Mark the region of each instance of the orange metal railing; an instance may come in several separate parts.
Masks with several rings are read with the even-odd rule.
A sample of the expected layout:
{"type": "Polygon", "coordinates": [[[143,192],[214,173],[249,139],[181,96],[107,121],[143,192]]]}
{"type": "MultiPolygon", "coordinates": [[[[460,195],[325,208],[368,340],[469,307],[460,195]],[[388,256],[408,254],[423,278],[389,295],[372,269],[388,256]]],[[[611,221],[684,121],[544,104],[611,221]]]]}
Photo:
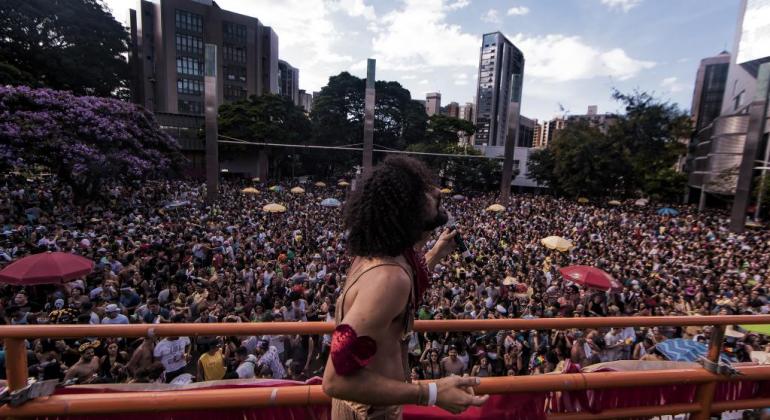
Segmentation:
{"type": "MultiPolygon", "coordinates": [[[[711,413],[729,410],[770,407],[770,397],[712,403],[717,382],[739,380],[770,381],[770,366],[741,366],[742,376],[734,378],[713,374],[702,368],[625,372],[606,372],[510,377],[483,378],[476,392],[486,394],[501,394],[525,392],[569,391],[626,387],[695,384],[698,388],[695,401],[689,404],[676,404],[606,410],[600,413],[551,413],[548,418],[563,419],[587,419],[639,417],[679,413],[694,413],[693,419],[708,419],[711,413]]],[[[0,406],[0,417],[48,416],[65,414],[76,415],[222,409],[249,407],[324,404],[330,401],[318,385],[274,388],[222,389],[184,391],[184,398],[173,392],[144,392],[59,395],[38,399],[16,408],[0,406]]],[[[7,378],[11,389],[19,389],[27,384],[27,364],[24,338],[35,338],[190,336],[288,334],[323,334],[333,331],[332,323],[301,323],[282,322],[276,323],[162,324],[116,325],[16,326],[0,326],[0,337],[5,341],[7,378]]],[[[591,328],[615,326],[649,327],[660,326],[714,325],[707,358],[718,361],[726,326],[738,324],[770,324],[770,315],[749,316],[572,318],[420,321],[415,323],[415,331],[474,331],[591,328]]]]}

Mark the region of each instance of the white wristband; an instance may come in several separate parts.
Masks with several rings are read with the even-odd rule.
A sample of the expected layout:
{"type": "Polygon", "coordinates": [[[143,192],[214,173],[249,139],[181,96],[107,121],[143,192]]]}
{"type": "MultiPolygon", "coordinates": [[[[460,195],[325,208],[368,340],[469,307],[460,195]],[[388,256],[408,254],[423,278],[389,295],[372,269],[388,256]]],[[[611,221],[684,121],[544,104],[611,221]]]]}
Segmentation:
{"type": "Polygon", "coordinates": [[[428,406],[435,406],[437,401],[437,384],[434,382],[432,382],[428,384],[429,395],[428,400],[428,406]]]}

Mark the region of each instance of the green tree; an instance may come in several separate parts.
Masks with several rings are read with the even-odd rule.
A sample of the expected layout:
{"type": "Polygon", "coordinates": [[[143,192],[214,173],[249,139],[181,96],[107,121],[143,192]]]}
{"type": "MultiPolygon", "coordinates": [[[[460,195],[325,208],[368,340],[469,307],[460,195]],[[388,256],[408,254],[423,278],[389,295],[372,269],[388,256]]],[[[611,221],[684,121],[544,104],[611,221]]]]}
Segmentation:
{"type": "MultiPolygon", "coordinates": [[[[315,102],[311,116],[316,137],[321,144],[335,145],[360,143],[363,135],[365,80],[344,72],[330,78],[328,85],[322,88],[319,96],[315,102]]],[[[411,99],[410,93],[397,82],[377,81],[375,85],[375,144],[402,150],[408,145],[420,141],[424,135],[425,126],[427,119],[424,109],[420,103],[411,99]]]]}
{"type": "MultiPolygon", "coordinates": [[[[502,177],[502,167],[503,161],[498,159],[468,158],[443,158],[443,163],[441,171],[446,179],[451,180],[456,190],[485,191],[494,191],[499,190],[500,184],[502,177]]],[[[457,154],[480,155],[480,152],[472,148],[465,148],[455,144],[444,149],[444,153],[457,154]]],[[[519,172],[515,171],[512,176],[515,178],[519,172]]]]}
{"type": "Polygon", "coordinates": [[[621,147],[596,128],[585,122],[576,122],[569,125],[555,134],[554,138],[546,150],[535,153],[530,162],[530,175],[539,182],[548,185],[554,192],[574,197],[583,196],[604,196],[617,194],[623,187],[626,158],[621,147]]]}
{"type": "MultiPolygon", "coordinates": [[[[347,72],[343,72],[335,76],[330,77],[328,85],[322,88],[319,97],[315,100],[311,116],[315,144],[324,145],[339,145],[360,144],[363,140],[365,80],[352,75],[347,72]]],[[[423,105],[411,99],[410,93],[397,82],[377,81],[375,85],[376,92],[375,99],[374,144],[402,151],[409,145],[423,140],[427,123],[427,117],[423,105]]],[[[355,165],[360,164],[360,154],[335,151],[315,151],[312,155],[314,166],[320,170],[321,175],[339,174],[349,170],[355,165]]],[[[379,154],[375,154],[375,159],[383,156],[379,154]]]]}
{"type": "Polygon", "coordinates": [[[626,114],[617,117],[605,134],[586,122],[570,122],[565,129],[558,131],[547,148],[533,154],[530,163],[530,175],[539,182],[549,186],[554,193],[575,196],[632,195],[639,192],[661,199],[675,201],[683,192],[685,177],[673,171],[673,165],[687,149],[680,140],[688,137],[691,129],[689,117],[675,105],[658,99],[644,92],[624,94],[614,90],[613,97],[625,106],[626,114]]]}
{"type": "Polygon", "coordinates": [[[62,90],[70,90],[79,95],[114,96],[127,97],[127,82],[129,74],[129,66],[123,55],[128,51],[129,34],[112,16],[100,0],[4,0],[0,12],[0,62],[10,66],[5,68],[5,76],[9,75],[8,69],[15,68],[20,76],[19,80],[13,80],[10,84],[28,84],[51,87],[62,90]]]}
{"type": "Polygon", "coordinates": [[[649,195],[666,195],[668,187],[657,181],[670,177],[670,170],[682,154],[686,153],[686,146],[680,140],[690,136],[692,130],[690,117],[684,112],[678,109],[677,105],[659,99],[645,92],[636,91],[631,94],[624,94],[615,90],[612,97],[625,105],[626,114],[610,127],[608,135],[615,143],[622,145],[624,152],[628,157],[629,171],[625,174],[624,187],[629,194],[640,190],[649,195]]]}
{"type": "MultiPolygon", "coordinates": [[[[308,144],[311,137],[311,125],[302,108],[295,105],[290,99],[273,94],[259,96],[253,95],[245,100],[221,105],[219,109],[219,132],[224,135],[249,141],[290,144],[308,144]]],[[[284,149],[266,147],[259,152],[267,154],[273,168],[278,170],[280,176],[282,166],[294,164],[287,158],[291,153],[284,149]]],[[[244,153],[253,153],[253,146],[242,146],[251,148],[244,153]]]]}

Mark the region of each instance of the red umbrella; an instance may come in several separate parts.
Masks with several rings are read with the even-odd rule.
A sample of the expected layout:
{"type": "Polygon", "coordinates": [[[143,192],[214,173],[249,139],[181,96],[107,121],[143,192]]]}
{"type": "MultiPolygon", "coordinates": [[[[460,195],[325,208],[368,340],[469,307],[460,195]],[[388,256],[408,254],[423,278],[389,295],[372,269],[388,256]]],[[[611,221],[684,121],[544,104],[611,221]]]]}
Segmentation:
{"type": "Polygon", "coordinates": [[[0,272],[0,283],[6,283],[18,285],[30,285],[64,283],[92,273],[95,263],[89,259],[69,253],[57,252],[46,252],[28,256],[12,263],[0,272]]]}
{"type": "Polygon", "coordinates": [[[575,265],[577,266],[570,266],[558,269],[565,279],[584,286],[583,287],[601,290],[622,290],[622,285],[609,274],[601,269],[589,266],[575,265]]]}

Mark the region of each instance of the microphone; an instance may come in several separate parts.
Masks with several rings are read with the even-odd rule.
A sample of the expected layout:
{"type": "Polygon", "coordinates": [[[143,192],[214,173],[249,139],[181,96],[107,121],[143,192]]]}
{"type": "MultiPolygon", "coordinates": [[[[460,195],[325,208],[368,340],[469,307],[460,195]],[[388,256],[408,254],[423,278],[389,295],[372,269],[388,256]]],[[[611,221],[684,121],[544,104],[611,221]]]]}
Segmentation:
{"type": "Polygon", "coordinates": [[[457,248],[462,255],[466,263],[469,263],[473,261],[474,257],[468,248],[464,240],[457,227],[456,219],[450,213],[449,217],[448,224],[452,230],[456,231],[454,238],[455,243],[457,248]]]}

